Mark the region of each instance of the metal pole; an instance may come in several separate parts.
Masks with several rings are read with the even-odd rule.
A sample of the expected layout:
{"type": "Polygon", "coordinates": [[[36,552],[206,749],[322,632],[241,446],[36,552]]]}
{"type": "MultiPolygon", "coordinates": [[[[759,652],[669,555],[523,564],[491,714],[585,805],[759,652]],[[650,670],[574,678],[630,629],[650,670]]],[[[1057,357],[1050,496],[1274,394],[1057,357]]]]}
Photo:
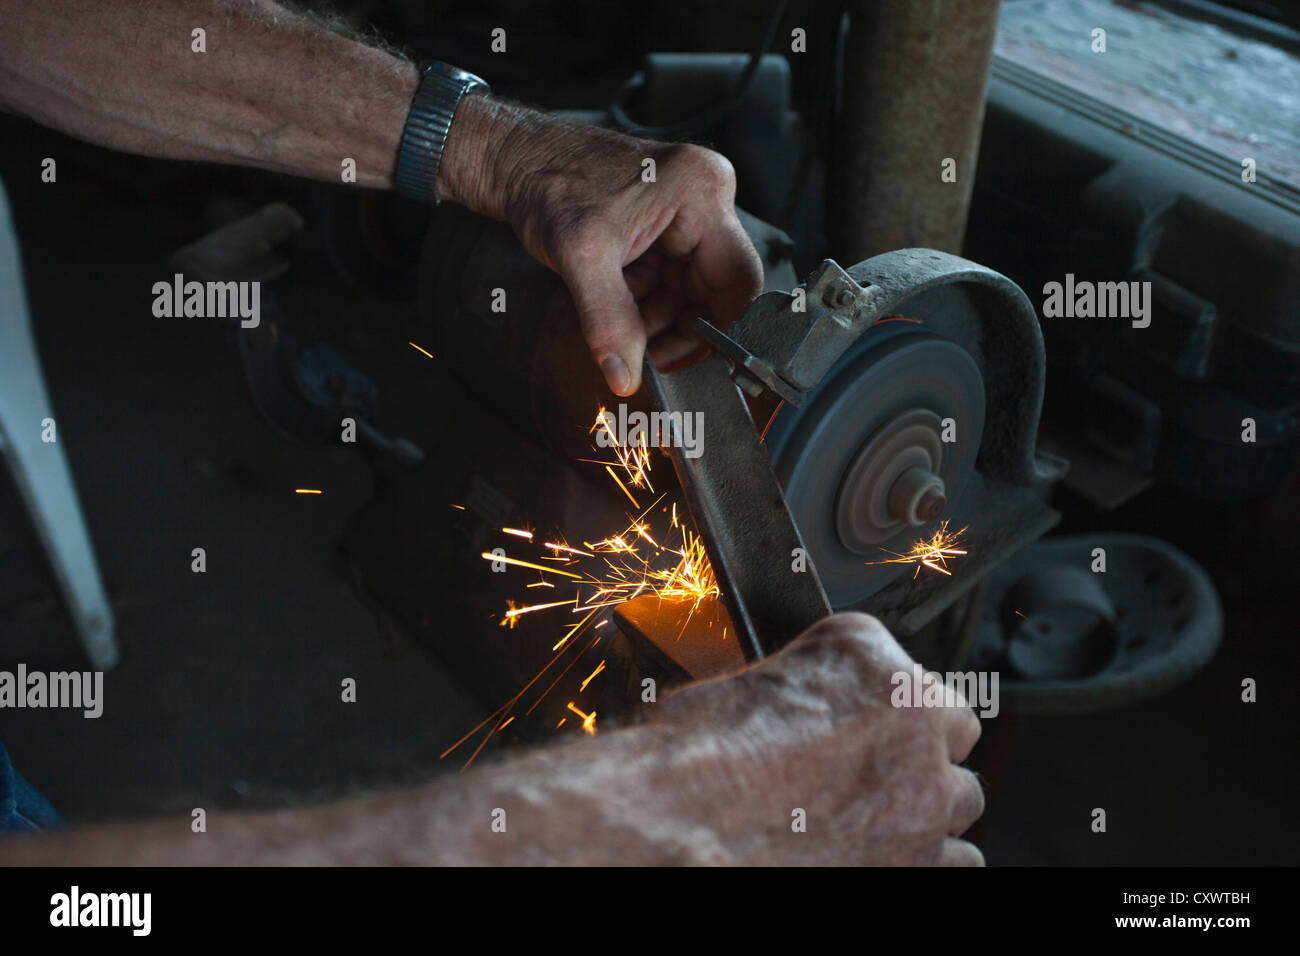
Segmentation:
{"type": "Polygon", "coordinates": [[[835,251],[839,260],[853,262],[899,248],[926,247],[959,254],[971,196],[999,6],[998,0],[851,0],[849,35],[845,55],[843,104],[836,131],[830,212],[835,251]],[[956,181],[945,181],[945,165],[951,169],[956,181]]]}

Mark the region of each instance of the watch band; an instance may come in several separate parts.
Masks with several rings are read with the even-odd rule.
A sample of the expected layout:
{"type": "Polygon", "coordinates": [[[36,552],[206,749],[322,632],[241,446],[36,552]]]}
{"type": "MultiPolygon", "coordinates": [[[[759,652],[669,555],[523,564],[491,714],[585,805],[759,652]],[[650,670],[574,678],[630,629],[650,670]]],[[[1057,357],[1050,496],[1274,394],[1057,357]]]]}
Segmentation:
{"type": "Polygon", "coordinates": [[[478,76],[441,62],[432,61],[421,68],[421,78],[405,124],[398,153],[395,176],[396,189],[407,197],[430,204],[437,204],[435,189],[442,154],[457,107],[464,96],[473,91],[490,92],[490,86],[478,76]]]}

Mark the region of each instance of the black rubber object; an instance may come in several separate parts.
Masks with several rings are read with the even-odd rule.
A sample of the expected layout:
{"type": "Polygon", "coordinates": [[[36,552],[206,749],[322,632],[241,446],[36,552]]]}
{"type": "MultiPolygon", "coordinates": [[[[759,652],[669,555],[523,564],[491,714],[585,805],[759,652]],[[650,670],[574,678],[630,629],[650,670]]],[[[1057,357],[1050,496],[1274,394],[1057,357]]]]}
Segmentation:
{"type": "Polygon", "coordinates": [[[1154,697],[1190,677],[1210,660],[1221,642],[1223,619],[1218,595],[1206,572],[1183,552],[1156,538],[1141,535],[1113,533],[1047,538],[1016,554],[990,576],[987,596],[970,664],[974,670],[1000,671],[1001,708],[1023,714],[1080,714],[1118,707],[1154,697]],[[1010,656],[1010,644],[1019,627],[1006,622],[1016,609],[1039,620],[1050,620],[1052,605],[1071,616],[1083,611],[1113,628],[1116,646],[1113,656],[1087,676],[1028,678],[1020,675],[1010,656]],[[1113,611],[1113,622],[1106,622],[1106,603],[1098,599],[1095,590],[1079,588],[1076,573],[1093,576],[1113,611]],[[1096,547],[1105,551],[1105,572],[1093,572],[1096,547]],[[1029,594],[1029,610],[1010,606],[1029,594]]]}

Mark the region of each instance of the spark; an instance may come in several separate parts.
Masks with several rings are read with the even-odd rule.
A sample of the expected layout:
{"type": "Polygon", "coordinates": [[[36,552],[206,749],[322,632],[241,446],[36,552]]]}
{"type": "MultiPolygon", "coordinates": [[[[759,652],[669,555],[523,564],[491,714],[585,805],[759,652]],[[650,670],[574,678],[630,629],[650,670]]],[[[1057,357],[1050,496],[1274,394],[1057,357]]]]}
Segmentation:
{"type": "Polygon", "coordinates": [[[547,542],[542,546],[558,551],[562,551],[582,556],[589,557],[595,556],[590,553],[576,549],[563,545],[547,542]]]}
{"type": "Polygon", "coordinates": [[[423,354],[433,360],[434,356],[426,350],[412,341],[407,343],[423,354]]]}
{"type": "Polygon", "coordinates": [[[324,493],[318,489],[295,489],[295,494],[314,494],[318,495],[324,493]]]}
{"type": "Polygon", "coordinates": [[[455,509],[462,510],[462,511],[466,510],[464,506],[456,504],[451,504],[450,506],[455,509]]]}
{"type": "Polygon", "coordinates": [[[544,610],[550,608],[569,605],[574,603],[575,600],[569,600],[545,604],[520,607],[514,607],[507,611],[506,618],[512,618],[524,614],[544,610]]]}
{"type": "Polygon", "coordinates": [[[582,692],[591,681],[605,669],[606,664],[606,660],[602,660],[595,670],[582,682],[579,688],[579,692],[582,692]]]}
{"type": "Polygon", "coordinates": [[[595,725],[596,713],[594,710],[589,714],[585,714],[570,701],[567,708],[572,711],[583,719],[582,727],[584,731],[591,735],[596,734],[595,725]]]}
{"type": "MultiPolygon", "coordinates": [[[[505,555],[503,549],[480,554],[483,559],[543,572],[543,579],[527,584],[527,588],[564,586],[572,596],[567,600],[528,605],[509,600],[501,624],[512,629],[523,615],[569,608],[569,615],[582,615],[575,623],[565,623],[559,640],[551,647],[552,658],[519,692],[443,753],[444,757],[479,733],[485,734],[463,766],[469,767],[488,740],[508,723],[524,695],[567,654],[568,660],[523,712],[530,715],[602,639],[597,635],[582,643],[578,636],[609,624],[608,608],[643,595],[689,604],[688,623],[702,602],[721,595],[701,539],[690,528],[674,502],[664,504],[667,494],[658,494],[644,509],[631,489],[644,488],[655,494],[649,475],[651,463],[648,446],[620,446],[611,432],[607,447],[615,449],[615,461],[598,461],[634,506],[623,529],[594,542],[582,541],[583,548],[573,547],[562,533],[542,538],[541,533],[517,528],[499,529],[541,552],[528,559],[505,555]],[[651,518],[660,512],[671,519],[666,531],[651,518]],[[568,580],[554,583],[548,575],[558,575],[568,580]],[[573,571],[557,569],[555,562],[573,571]]],[[[584,713],[570,700],[568,709],[581,719],[583,732],[596,734],[596,712],[584,713]]],[[[608,665],[603,659],[575,689],[580,694],[608,665]]],[[[591,432],[608,425],[603,408],[591,432]]],[[[566,726],[562,718],[555,729],[566,726]]]]}
{"type": "Polygon", "coordinates": [[[952,572],[946,569],[950,558],[967,555],[966,550],[953,547],[961,542],[961,535],[967,530],[966,526],[954,533],[948,531],[948,522],[944,521],[929,538],[922,538],[915,542],[909,552],[904,554],[881,549],[894,557],[865,563],[870,565],[879,564],[915,564],[914,579],[919,573],[923,566],[939,573],[951,576],[952,572]]]}
{"type": "Polygon", "coordinates": [[[624,484],[613,470],[611,466],[607,465],[604,468],[632,502],[634,507],[640,508],[639,504],[624,484]]]}
{"type": "Polygon", "coordinates": [[[541,571],[554,574],[558,574],[577,579],[581,579],[581,575],[552,568],[513,558],[507,556],[494,554],[490,552],[483,552],[481,557],[490,561],[500,561],[507,564],[541,571]]]}
{"type": "Polygon", "coordinates": [[[593,609],[589,614],[571,628],[557,644],[553,646],[552,651],[556,651],[575,634],[583,627],[595,612],[593,609]]]}

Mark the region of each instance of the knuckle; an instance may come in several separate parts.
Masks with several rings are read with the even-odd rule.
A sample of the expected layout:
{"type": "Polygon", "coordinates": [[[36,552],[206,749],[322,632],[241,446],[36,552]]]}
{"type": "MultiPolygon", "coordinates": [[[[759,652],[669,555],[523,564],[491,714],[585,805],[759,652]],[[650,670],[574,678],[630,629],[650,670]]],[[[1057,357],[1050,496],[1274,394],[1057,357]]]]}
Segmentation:
{"type": "Polygon", "coordinates": [[[708,148],[693,144],[681,144],[674,147],[671,156],[674,163],[680,163],[684,169],[690,172],[694,178],[702,182],[712,192],[734,193],[736,179],[734,166],[726,157],[708,148]]]}

